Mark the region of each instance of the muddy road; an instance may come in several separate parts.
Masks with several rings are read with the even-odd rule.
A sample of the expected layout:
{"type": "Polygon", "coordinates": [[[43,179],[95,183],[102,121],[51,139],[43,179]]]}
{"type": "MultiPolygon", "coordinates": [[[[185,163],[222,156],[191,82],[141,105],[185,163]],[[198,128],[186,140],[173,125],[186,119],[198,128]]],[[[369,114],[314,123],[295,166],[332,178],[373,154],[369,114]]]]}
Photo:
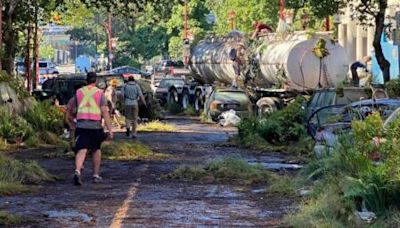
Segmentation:
{"type": "MultiPolygon", "coordinates": [[[[85,185],[78,187],[74,186],[72,182],[73,168],[73,158],[64,158],[46,159],[41,156],[42,152],[19,154],[17,156],[36,160],[51,173],[60,177],[56,182],[44,184],[31,194],[5,197],[0,197],[0,210],[20,215],[29,220],[19,227],[199,227],[213,226],[232,227],[274,227],[279,225],[284,214],[293,209],[294,201],[285,197],[267,195],[264,190],[266,186],[245,186],[233,183],[229,184],[218,184],[193,182],[164,178],[163,176],[171,172],[180,165],[204,164],[212,160],[233,155],[240,156],[252,163],[273,164],[278,164],[287,160],[284,156],[277,154],[266,156],[257,155],[253,152],[235,148],[221,147],[217,145],[227,140],[231,135],[236,134],[235,129],[223,128],[214,125],[202,124],[196,119],[182,117],[176,118],[170,117],[166,121],[177,126],[178,131],[171,133],[145,133],[139,134],[139,141],[149,146],[155,152],[169,154],[168,158],[156,160],[148,159],[144,160],[124,161],[107,160],[102,162],[102,175],[106,181],[97,185],[90,181],[91,173],[91,161],[87,160],[83,174],[85,185]]],[[[117,137],[129,141],[123,133],[118,133],[117,137]]]]}

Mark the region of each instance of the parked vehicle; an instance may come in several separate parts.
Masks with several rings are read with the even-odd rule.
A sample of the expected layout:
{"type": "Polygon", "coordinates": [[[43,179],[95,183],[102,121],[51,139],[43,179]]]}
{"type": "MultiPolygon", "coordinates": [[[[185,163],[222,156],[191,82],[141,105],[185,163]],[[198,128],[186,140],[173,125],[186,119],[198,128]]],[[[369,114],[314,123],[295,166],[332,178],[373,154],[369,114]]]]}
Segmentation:
{"type": "Polygon", "coordinates": [[[304,33],[295,33],[285,40],[279,39],[272,34],[257,47],[253,47],[248,39],[240,33],[233,32],[225,37],[211,38],[201,41],[191,49],[191,54],[189,66],[193,76],[199,84],[197,88],[201,91],[195,99],[204,102],[207,94],[203,92],[210,91],[202,88],[217,82],[229,85],[235,80],[236,74],[231,53],[235,50],[237,58],[241,59],[240,81],[246,82],[246,89],[250,90],[254,97],[257,113],[261,115],[281,108],[296,96],[302,94],[309,94],[321,88],[333,88],[339,83],[345,80],[348,69],[347,55],[343,47],[336,43],[332,43],[326,34],[316,34],[309,40],[304,33]],[[329,51],[329,55],[319,57],[312,50],[320,44],[329,51]]]}
{"type": "Polygon", "coordinates": [[[303,105],[306,110],[306,119],[315,111],[323,107],[330,106],[341,105],[345,105],[362,100],[371,99],[371,98],[378,99],[387,98],[388,96],[383,88],[379,87],[376,88],[372,87],[368,88],[358,87],[344,87],[340,88],[326,88],[315,91],[307,105],[303,105]]]}
{"type": "Polygon", "coordinates": [[[42,85],[44,81],[49,80],[47,79],[52,78],[59,74],[59,72],[55,64],[49,60],[41,60],[43,61],[39,61],[38,66],[39,64],[39,84],[42,85]]]}
{"type": "Polygon", "coordinates": [[[348,105],[334,105],[326,106],[314,111],[309,117],[306,122],[308,132],[316,141],[318,148],[333,147],[336,145],[338,135],[348,132],[351,128],[351,122],[354,120],[363,120],[369,115],[374,112],[378,112],[385,121],[391,118],[392,114],[400,107],[400,99],[387,99],[371,99],[354,102],[348,105]]]}
{"type": "Polygon", "coordinates": [[[147,79],[151,77],[151,73],[140,70],[134,67],[128,66],[120,66],[122,67],[118,67],[111,70],[110,73],[122,74],[125,77],[123,78],[127,78],[132,75],[135,76],[135,75],[140,77],[143,78],[147,78],[147,79]]]}
{"type": "MultiPolygon", "coordinates": [[[[86,83],[86,74],[71,74],[69,75],[60,75],[59,77],[50,79],[45,82],[42,86],[42,90],[33,91],[33,95],[39,100],[57,99],[60,105],[63,106],[67,104],[70,98],[71,98],[75,95],[77,87],[86,83]]],[[[144,80],[137,80],[137,81],[143,92],[147,105],[147,106],[139,102],[140,107],[140,111],[139,116],[142,118],[147,118],[151,119],[153,116],[152,108],[153,100],[153,94],[150,88],[149,82],[144,80]]],[[[96,84],[98,88],[105,90],[111,81],[116,79],[118,82],[116,90],[117,96],[118,97],[117,106],[121,107],[122,98],[121,93],[121,89],[124,85],[124,79],[122,74],[109,74],[98,74],[98,76],[96,84]]]]}
{"type": "Polygon", "coordinates": [[[205,112],[212,120],[216,121],[222,113],[230,110],[234,110],[238,116],[244,117],[248,117],[252,113],[253,109],[252,103],[247,95],[245,91],[239,89],[225,88],[217,88],[212,91],[207,100],[205,104],[205,112]]]}
{"type": "Polygon", "coordinates": [[[167,60],[162,60],[161,62],[157,64],[154,68],[154,74],[164,76],[164,77],[168,75],[171,76],[175,76],[190,75],[190,72],[186,67],[182,61],[178,60],[179,61],[167,60]]]}

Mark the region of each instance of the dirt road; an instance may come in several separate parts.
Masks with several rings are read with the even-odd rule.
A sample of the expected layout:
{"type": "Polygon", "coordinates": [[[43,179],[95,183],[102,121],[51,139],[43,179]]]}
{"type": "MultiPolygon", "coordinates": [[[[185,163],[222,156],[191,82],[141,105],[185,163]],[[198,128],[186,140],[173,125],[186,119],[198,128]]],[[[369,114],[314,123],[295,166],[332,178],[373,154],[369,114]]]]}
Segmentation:
{"type": "MultiPolygon", "coordinates": [[[[0,210],[21,215],[30,220],[21,227],[197,227],[212,226],[233,227],[272,227],[278,225],[284,213],[293,208],[293,200],[277,196],[268,196],[263,191],[264,187],[199,183],[168,179],[162,176],[173,171],[177,166],[185,164],[203,164],[211,160],[232,155],[237,155],[252,162],[269,163],[273,164],[286,159],[280,155],[266,156],[257,156],[248,151],[234,148],[218,147],[217,144],[226,140],[231,134],[235,134],[235,130],[223,128],[212,125],[205,125],[193,119],[179,117],[166,120],[177,126],[179,132],[169,133],[144,133],[140,135],[138,140],[150,146],[154,151],[171,155],[167,158],[161,160],[111,161],[103,161],[102,172],[105,182],[100,184],[96,184],[86,181],[82,187],[72,186],[73,159],[45,159],[35,153],[28,155],[36,160],[51,173],[57,175],[60,179],[53,183],[46,184],[35,193],[27,195],[4,197],[0,198],[0,210]]],[[[83,180],[89,180],[91,172],[91,167],[86,167],[83,180]]],[[[85,166],[90,166],[91,162],[87,162],[85,166]]],[[[117,137],[124,138],[122,133],[117,137]]]]}

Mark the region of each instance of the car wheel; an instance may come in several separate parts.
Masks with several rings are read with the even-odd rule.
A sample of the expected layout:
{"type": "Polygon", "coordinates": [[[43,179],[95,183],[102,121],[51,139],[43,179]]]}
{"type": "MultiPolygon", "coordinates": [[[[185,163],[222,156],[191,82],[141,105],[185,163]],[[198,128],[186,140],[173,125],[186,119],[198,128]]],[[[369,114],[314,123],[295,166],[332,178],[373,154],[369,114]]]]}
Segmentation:
{"type": "Polygon", "coordinates": [[[201,95],[201,91],[197,91],[195,94],[195,98],[194,105],[195,111],[199,113],[203,108],[204,104],[203,97],[201,95]]]}
{"type": "Polygon", "coordinates": [[[189,100],[189,94],[187,90],[186,90],[184,91],[183,91],[182,95],[182,99],[181,103],[182,107],[184,110],[188,108],[189,108],[190,103],[189,100]]]}
{"type": "Polygon", "coordinates": [[[262,117],[269,113],[271,113],[277,110],[277,106],[274,100],[270,98],[263,98],[258,101],[257,102],[256,106],[257,110],[257,115],[260,117],[262,117]]]}

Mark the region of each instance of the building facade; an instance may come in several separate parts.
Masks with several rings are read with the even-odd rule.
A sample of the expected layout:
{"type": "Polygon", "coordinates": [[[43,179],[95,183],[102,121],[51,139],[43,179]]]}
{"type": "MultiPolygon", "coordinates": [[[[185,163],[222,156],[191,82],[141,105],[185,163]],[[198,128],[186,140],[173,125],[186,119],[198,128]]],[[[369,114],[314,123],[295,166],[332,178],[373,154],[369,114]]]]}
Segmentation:
{"type": "MultiPolygon", "coordinates": [[[[375,28],[371,26],[364,26],[360,25],[357,21],[353,20],[351,16],[353,13],[350,9],[346,9],[344,15],[339,16],[338,25],[338,40],[341,45],[345,48],[349,58],[349,61],[353,62],[357,60],[361,60],[365,56],[370,55],[373,50],[373,43],[375,28]]],[[[400,12],[400,0],[388,0],[389,6],[387,12],[387,22],[392,22],[391,18],[395,18],[396,12],[400,12]]],[[[393,30],[396,25],[392,23],[393,30]]]]}

